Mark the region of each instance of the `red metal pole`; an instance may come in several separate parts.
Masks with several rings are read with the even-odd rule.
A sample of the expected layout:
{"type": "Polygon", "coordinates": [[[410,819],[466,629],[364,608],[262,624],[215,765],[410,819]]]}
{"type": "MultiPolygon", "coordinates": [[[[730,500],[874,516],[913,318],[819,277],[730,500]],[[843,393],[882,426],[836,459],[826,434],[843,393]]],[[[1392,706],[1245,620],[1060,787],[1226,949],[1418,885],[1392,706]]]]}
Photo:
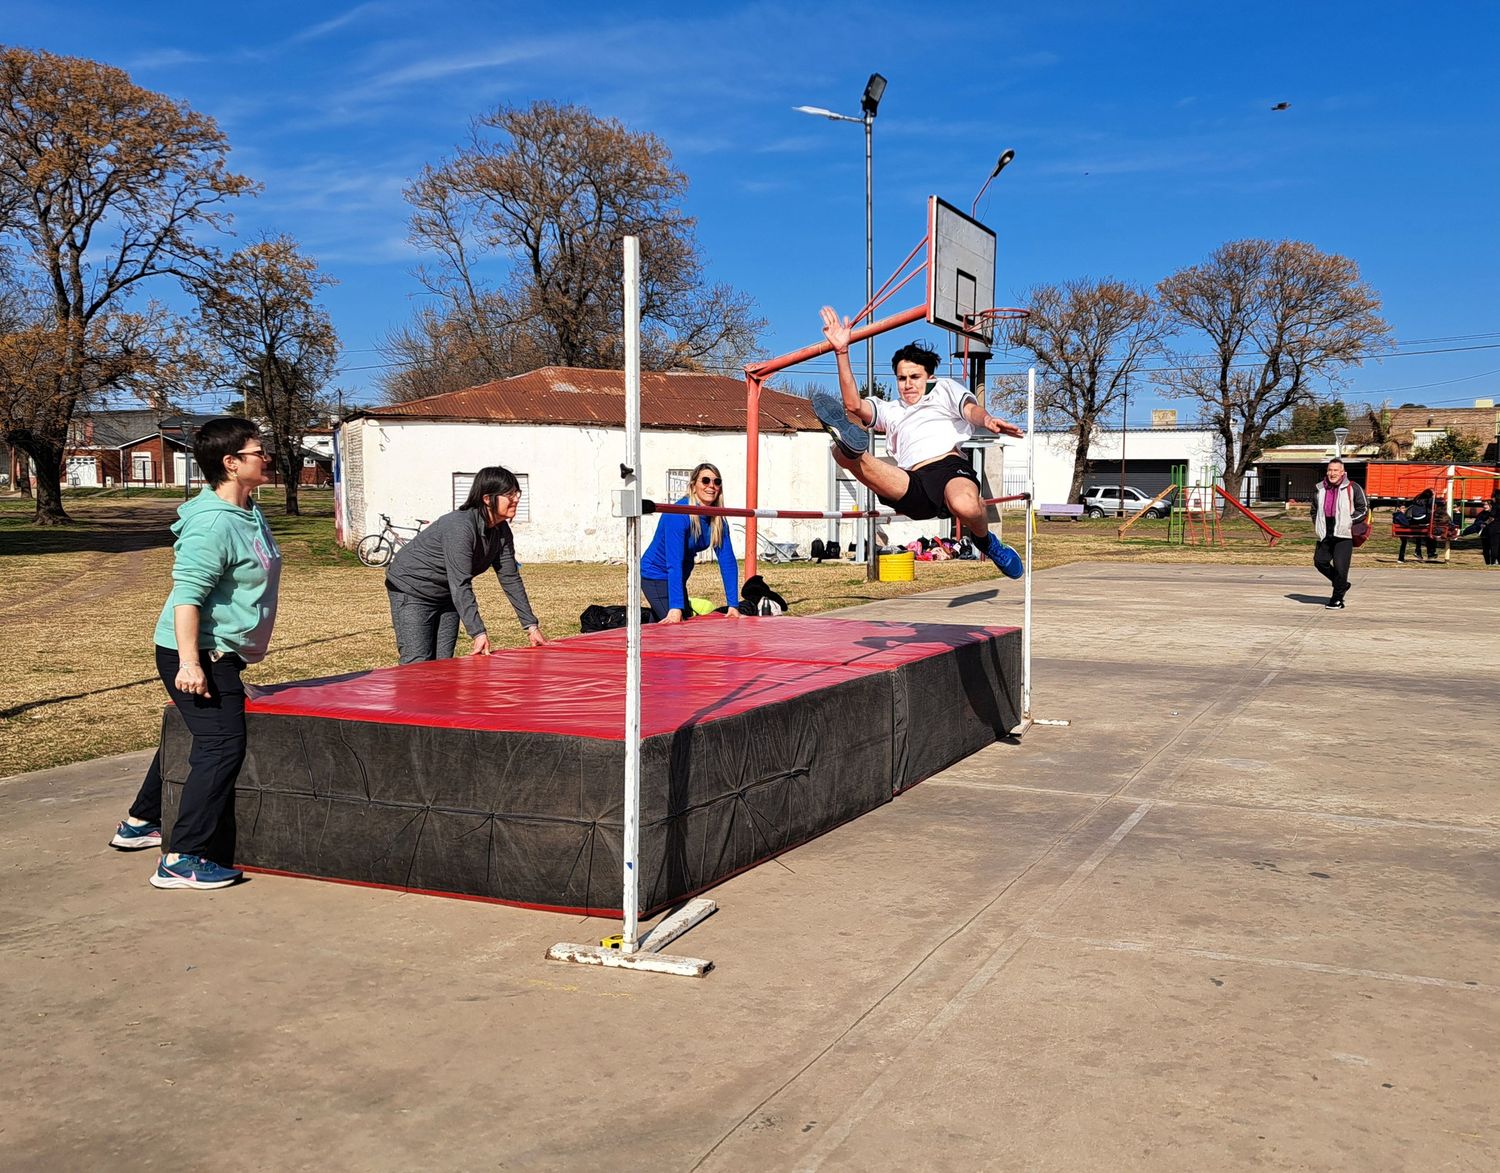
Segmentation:
{"type": "MultiPolygon", "coordinates": [[[[753,374],[763,380],[773,374],[805,361],[832,352],[832,346],[826,341],[763,362],[746,365],[747,377],[753,374]]],[[[878,334],[926,318],[927,308],[924,304],[851,331],[850,345],[878,334]]]]}
{"type": "MultiPolygon", "coordinates": [[[[745,481],[746,503],[752,510],[758,506],[758,464],[759,434],[758,426],[759,400],[764,378],[759,372],[746,367],[747,405],[746,429],[747,433],[747,450],[745,481]]],[[[745,580],[757,575],[758,528],[756,519],[752,517],[746,521],[745,580]]]]}

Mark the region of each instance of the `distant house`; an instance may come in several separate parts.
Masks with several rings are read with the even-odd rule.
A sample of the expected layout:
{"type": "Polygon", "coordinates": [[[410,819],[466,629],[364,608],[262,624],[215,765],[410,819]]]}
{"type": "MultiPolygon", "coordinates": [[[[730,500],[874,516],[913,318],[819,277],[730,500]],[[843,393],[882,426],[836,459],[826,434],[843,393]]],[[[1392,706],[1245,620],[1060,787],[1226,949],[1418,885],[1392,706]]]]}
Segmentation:
{"type": "Polygon", "coordinates": [[[163,415],[148,409],[132,410],[99,410],[80,414],[71,420],[63,465],[64,487],[103,487],[128,483],[141,486],[181,486],[190,475],[194,484],[202,482],[191,456],[192,432],[214,416],[172,413],[163,415]]]}
{"type": "MultiPolygon", "coordinates": [[[[515,525],[521,557],[547,561],[623,559],[623,522],[613,515],[612,493],[622,487],[620,469],[624,454],[624,375],[619,371],[548,367],[473,388],[353,414],[338,429],[345,545],[381,528],[382,513],[403,527],[437,517],[463,503],[478,468],[498,464],[513,470],[521,480],[523,494],[515,525]]],[[[716,464],[725,475],[725,504],[745,504],[746,394],[743,380],[712,374],[671,372],[642,374],[642,485],[648,499],[673,501],[686,494],[689,472],[702,460],[716,464]]],[[[768,508],[834,509],[851,507],[856,495],[829,458],[829,441],[806,399],[766,389],[761,394],[760,504],[768,508]]],[[[798,544],[805,556],[813,538],[828,537],[828,522],[763,520],[761,535],[798,544]]],[[[892,541],[940,531],[938,522],[889,526],[892,541]]],[[[737,552],[743,556],[743,524],[732,523],[737,552]]],[[[854,537],[852,522],[841,532],[846,541],[854,537]]]]}
{"type": "MultiPolygon", "coordinates": [[[[1451,430],[1482,445],[1477,463],[1496,463],[1496,441],[1500,436],[1500,412],[1482,400],[1478,406],[1467,408],[1406,407],[1389,410],[1386,423],[1387,433],[1399,460],[1421,461],[1423,448],[1451,430]]],[[[1334,443],[1286,445],[1266,451],[1254,466],[1255,473],[1253,501],[1306,501],[1317,482],[1323,477],[1326,462],[1335,455],[1334,443]]],[[[1373,443],[1370,426],[1363,420],[1354,420],[1341,454],[1351,480],[1366,487],[1367,466],[1382,459],[1381,447],[1373,443]]]]}
{"type": "Polygon", "coordinates": [[[1477,459],[1484,464],[1497,462],[1496,444],[1500,437],[1500,413],[1487,401],[1480,401],[1475,407],[1467,408],[1402,407],[1390,411],[1389,433],[1403,459],[1421,459],[1421,449],[1451,431],[1480,443],[1482,449],[1477,459]]]}

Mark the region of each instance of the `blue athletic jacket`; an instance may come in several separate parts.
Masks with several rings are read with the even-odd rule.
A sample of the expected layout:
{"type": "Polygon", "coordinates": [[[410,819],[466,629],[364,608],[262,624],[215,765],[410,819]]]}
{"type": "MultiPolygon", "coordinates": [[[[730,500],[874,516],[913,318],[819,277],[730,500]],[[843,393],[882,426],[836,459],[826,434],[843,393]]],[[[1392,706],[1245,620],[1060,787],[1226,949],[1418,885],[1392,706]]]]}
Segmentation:
{"type": "MultiPolygon", "coordinates": [[[[668,597],[671,608],[687,611],[686,581],[692,572],[695,556],[709,546],[711,529],[710,518],[700,518],[700,534],[695,542],[692,537],[689,516],[663,513],[658,519],[657,527],[642,560],[641,573],[643,578],[665,580],[668,585],[668,597]]],[[[723,540],[716,553],[727,602],[732,608],[739,604],[738,566],[728,527],[726,522],[723,540]]],[[[688,497],[684,496],[676,504],[688,504],[688,497]]]]}

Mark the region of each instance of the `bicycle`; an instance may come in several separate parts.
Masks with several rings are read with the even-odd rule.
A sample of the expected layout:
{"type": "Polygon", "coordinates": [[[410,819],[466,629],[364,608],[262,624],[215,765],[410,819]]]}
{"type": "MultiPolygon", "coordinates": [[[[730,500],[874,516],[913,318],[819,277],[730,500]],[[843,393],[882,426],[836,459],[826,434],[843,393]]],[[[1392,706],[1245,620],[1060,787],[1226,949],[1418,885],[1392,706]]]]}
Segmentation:
{"type": "Polygon", "coordinates": [[[429,520],[417,519],[416,527],[394,526],[389,515],[379,514],[384,526],[379,533],[370,534],[361,539],[356,548],[356,555],[362,564],[372,567],[382,567],[387,565],[397,550],[430,524],[429,520]],[[410,531],[411,537],[403,536],[399,531],[410,531]]]}

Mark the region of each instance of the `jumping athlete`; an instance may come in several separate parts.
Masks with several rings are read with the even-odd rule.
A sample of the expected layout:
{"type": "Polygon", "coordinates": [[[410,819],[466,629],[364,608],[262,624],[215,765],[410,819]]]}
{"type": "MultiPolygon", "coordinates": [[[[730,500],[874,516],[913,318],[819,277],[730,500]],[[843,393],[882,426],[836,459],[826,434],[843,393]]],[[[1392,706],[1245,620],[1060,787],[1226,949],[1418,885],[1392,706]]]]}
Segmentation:
{"type": "Polygon", "coordinates": [[[833,460],[874,492],[882,504],[913,520],[926,520],[946,513],[957,519],[974,538],[979,549],[1009,578],[1018,579],[1025,573],[1021,556],[990,532],[974,468],[960,452],[960,444],[982,428],[993,433],[1020,437],[1023,430],[986,413],[972,392],[950,378],[932,379],[939,361],[937,354],[914,342],[902,348],[892,358],[899,400],[861,398],[849,360],[851,322],[826,305],[821,312],[824,334],[837,356],[840,394],[820,390],[811,398],[815,413],[834,438],[833,460]],[[867,426],[884,433],[895,467],[874,457],[868,450],[867,426]]]}

